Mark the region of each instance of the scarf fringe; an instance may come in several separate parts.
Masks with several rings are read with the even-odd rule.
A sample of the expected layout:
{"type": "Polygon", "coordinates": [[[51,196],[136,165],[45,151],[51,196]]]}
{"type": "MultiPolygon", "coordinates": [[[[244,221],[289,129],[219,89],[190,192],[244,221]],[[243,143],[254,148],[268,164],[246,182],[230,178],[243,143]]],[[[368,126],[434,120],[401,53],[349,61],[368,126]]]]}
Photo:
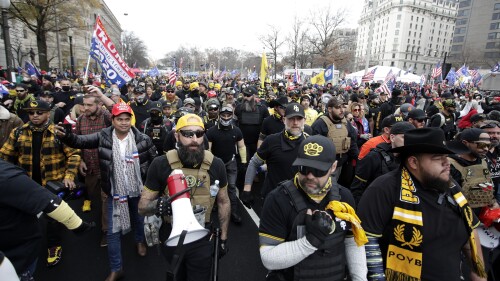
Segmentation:
{"type": "Polygon", "coordinates": [[[385,270],[386,280],[389,281],[419,281],[420,279],[413,277],[401,272],[395,271],[391,269],[387,269],[385,270]]]}

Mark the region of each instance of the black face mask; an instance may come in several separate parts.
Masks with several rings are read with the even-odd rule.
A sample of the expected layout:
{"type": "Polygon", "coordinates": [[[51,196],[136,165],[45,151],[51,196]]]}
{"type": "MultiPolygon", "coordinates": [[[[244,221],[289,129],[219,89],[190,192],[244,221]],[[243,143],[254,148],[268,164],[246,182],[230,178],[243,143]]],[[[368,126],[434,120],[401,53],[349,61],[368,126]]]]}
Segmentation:
{"type": "Polygon", "coordinates": [[[62,90],[66,92],[70,91],[71,87],[72,86],[62,86],[62,90]]]}
{"type": "Polygon", "coordinates": [[[163,118],[162,113],[152,112],[151,114],[150,112],[151,122],[151,123],[156,125],[160,124],[163,120],[163,118]]]}

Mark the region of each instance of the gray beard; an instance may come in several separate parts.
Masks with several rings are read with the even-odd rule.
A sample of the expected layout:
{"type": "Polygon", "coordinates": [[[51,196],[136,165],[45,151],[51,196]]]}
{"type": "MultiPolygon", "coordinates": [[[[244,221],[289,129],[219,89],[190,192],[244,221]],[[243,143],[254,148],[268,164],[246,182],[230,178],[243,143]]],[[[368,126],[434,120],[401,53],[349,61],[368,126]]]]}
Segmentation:
{"type": "Polygon", "coordinates": [[[248,112],[252,112],[255,111],[255,100],[253,97],[250,101],[244,100],[243,103],[244,111],[248,112]]]}

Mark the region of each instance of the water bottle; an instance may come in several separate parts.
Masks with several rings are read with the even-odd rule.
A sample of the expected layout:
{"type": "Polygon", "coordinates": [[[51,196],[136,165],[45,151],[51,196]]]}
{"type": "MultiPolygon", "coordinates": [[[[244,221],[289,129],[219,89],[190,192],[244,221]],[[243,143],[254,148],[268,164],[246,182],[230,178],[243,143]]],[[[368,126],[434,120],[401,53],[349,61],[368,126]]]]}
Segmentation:
{"type": "Polygon", "coordinates": [[[215,180],[215,183],[214,184],[210,186],[210,193],[212,197],[215,197],[217,194],[219,190],[219,180],[215,180]]]}

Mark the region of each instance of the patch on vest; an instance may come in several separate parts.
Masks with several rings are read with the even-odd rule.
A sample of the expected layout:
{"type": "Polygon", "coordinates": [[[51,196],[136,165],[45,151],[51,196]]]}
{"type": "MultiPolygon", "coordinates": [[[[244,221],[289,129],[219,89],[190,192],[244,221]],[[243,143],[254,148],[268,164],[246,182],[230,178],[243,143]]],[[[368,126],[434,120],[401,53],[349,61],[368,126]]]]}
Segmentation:
{"type": "Polygon", "coordinates": [[[188,188],[195,188],[197,185],[197,180],[194,176],[190,175],[186,175],[185,177],[187,184],[188,188]]]}

